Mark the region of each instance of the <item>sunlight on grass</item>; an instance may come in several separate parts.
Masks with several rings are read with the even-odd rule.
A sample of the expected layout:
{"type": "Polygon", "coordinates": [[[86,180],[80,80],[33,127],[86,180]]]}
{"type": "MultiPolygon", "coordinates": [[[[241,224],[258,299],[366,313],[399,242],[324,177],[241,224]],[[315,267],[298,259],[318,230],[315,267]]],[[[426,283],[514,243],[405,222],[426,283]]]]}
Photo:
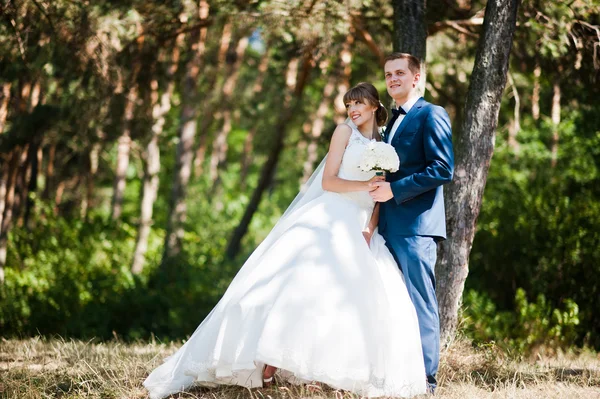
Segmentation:
{"type": "MultiPolygon", "coordinates": [[[[127,344],[116,341],[104,342],[34,338],[23,340],[0,340],[0,398],[30,399],[45,398],[146,398],[147,394],[141,384],[149,372],[178,348],[173,344],[139,343],[127,344]]],[[[598,354],[585,351],[575,354],[561,354],[551,357],[538,356],[532,360],[517,360],[492,345],[474,349],[467,341],[457,341],[442,353],[439,378],[441,383],[434,397],[454,399],[489,398],[600,398],[600,358],[598,354]]],[[[195,389],[190,392],[174,395],[170,398],[205,399],[245,398],[251,399],[318,398],[344,399],[359,398],[351,393],[313,386],[295,386],[283,384],[267,389],[256,389],[250,390],[238,387],[224,387],[216,389],[195,389]]]]}

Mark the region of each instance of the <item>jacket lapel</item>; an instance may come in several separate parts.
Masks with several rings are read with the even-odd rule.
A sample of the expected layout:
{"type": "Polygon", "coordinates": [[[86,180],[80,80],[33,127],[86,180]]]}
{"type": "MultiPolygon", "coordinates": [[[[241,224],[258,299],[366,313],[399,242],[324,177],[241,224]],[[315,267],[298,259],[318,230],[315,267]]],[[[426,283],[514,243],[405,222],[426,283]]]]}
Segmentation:
{"type": "Polygon", "coordinates": [[[393,125],[397,118],[393,117],[392,117],[388,123],[384,131],[383,136],[383,141],[387,143],[388,142],[388,138],[391,133],[391,128],[392,130],[393,125]]]}
{"type": "Polygon", "coordinates": [[[395,146],[400,136],[405,129],[410,123],[413,118],[418,112],[421,107],[426,103],[424,99],[421,96],[406,115],[400,124],[392,140],[392,145],[395,146]]]}

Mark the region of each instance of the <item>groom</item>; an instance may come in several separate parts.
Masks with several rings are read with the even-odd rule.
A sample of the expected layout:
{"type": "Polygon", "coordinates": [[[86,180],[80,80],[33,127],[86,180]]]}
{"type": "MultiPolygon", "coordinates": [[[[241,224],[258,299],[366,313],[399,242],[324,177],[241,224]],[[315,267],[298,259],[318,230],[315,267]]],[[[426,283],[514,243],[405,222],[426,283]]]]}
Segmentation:
{"type": "Polygon", "coordinates": [[[393,116],[385,129],[384,140],[395,148],[400,160],[400,167],[397,172],[389,174],[386,182],[372,183],[379,187],[370,193],[374,200],[382,203],[380,207],[379,230],[400,267],[405,278],[407,288],[418,316],[427,381],[431,393],[435,389],[439,358],[439,318],[434,276],[437,248],[437,242],[446,238],[445,213],[442,185],[452,181],[454,162],[450,120],[444,108],[429,103],[417,94],[417,88],[420,78],[420,60],[407,53],[393,53],[386,57],[384,69],[387,90],[399,108],[392,110],[393,116]]]}

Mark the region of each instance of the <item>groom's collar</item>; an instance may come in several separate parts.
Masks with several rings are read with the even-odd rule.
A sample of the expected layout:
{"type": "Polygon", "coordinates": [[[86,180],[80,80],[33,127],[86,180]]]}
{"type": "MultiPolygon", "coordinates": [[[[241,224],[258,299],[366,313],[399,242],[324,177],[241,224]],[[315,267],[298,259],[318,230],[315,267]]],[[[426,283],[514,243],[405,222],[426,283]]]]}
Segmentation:
{"type": "Polygon", "coordinates": [[[415,95],[415,96],[406,101],[405,103],[400,105],[400,106],[407,114],[411,109],[417,102],[421,97],[417,95],[415,95]]]}

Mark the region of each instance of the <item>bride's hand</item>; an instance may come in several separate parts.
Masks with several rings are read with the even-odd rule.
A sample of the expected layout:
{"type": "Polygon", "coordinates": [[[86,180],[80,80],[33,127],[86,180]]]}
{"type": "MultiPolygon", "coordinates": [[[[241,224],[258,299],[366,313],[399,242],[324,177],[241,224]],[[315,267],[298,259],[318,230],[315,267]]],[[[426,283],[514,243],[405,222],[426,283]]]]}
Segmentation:
{"type": "Polygon", "coordinates": [[[367,191],[372,191],[378,188],[375,184],[374,186],[373,183],[383,181],[385,181],[385,176],[379,176],[375,175],[369,180],[364,183],[366,183],[367,191]]]}

